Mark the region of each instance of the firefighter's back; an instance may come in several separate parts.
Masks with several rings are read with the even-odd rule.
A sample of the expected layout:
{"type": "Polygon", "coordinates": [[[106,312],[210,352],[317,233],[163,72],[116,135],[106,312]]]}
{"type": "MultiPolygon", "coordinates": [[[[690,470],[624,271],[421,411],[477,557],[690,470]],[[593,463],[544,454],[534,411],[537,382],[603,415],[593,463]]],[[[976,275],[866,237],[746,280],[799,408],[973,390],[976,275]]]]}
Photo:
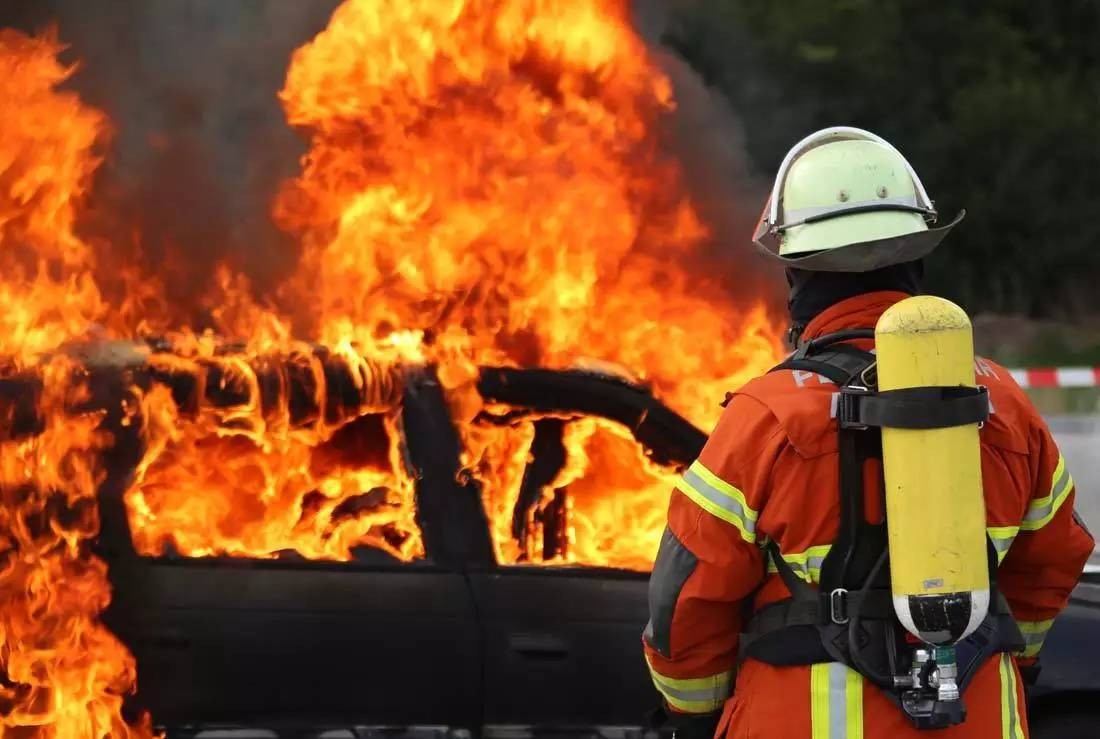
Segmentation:
{"type": "MultiPolygon", "coordinates": [[[[771,462],[770,484],[756,524],[756,535],[775,542],[781,556],[799,578],[818,586],[822,565],[837,539],[841,517],[836,409],[838,386],[822,375],[802,370],[779,370],[752,381],[734,395],[735,402],[756,404],[773,417],[781,441],[771,462]]],[[[837,662],[779,667],[748,658],[738,673],[734,698],[724,715],[724,728],[730,737],[781,737],[823,739],[858,739],[862,737],[922,735],[884,694],[851,669],[837,662]]],[[[1026,527],[1036,469],[1044,465],[1044,426],[1033,406],[1005,369],[986,359],[976,360],[977,383],[988,387],[992,414],[980,431],[983,487],[986,502],[988,532],[1001,562],[1007,557],[1022,525],[1026,527]]],[[[1023,685],[1013,657],[1005,653],[990,658],[978,669],[963,696],[969,714],[964,724],[936,732],[937,736],[953,739],[1003,736],[1012,739],[1027,737],[1023,685]]],[[[871,523],[883,521],[884,509],[877,480],[882,470],[870,464],[865,468],[865,515],[871,523]]],[[[774,563],[768,561],[766,578],[755,596],[754,611],[788,596],[774,563]]]]}
{"type": "Polygon", "coordinates": [[[967,321],[943,320],[962,309],[921,299],[924,261],[964,216],[940,226],[934,204],[910,163],[886,140],[863,129],[841,126],[816,131],[795,144],[781,162],[753,238],[763,254],[786,270],[791,337],[801,348],[780,369],[735,392],[699,457],[684,474],[670,498],[668,522],[650,581],[650,617],[643,645],[654,683],[684,736],[707,736],[720,709],[720,732],[732,737],[831,739],[917,735],[916,725],[952,725],[937,736],[1026,738],[1020,665],[1033,672],[1032,663],[1053,620],[1065,606],[1094,542],[1072,512],[1074,484],[1048,430],[1008,373],[991,362],[977,360],[974,374],[989,390],[988,400],[963,380],[972,353],[967,321]],[[886,440],[886,459],[905,461],[889,468],[891,510],[920,510],[913,498],[940,502],[928,508],[937,543],[914,555],[912,520],[898,518],[885,527],[880,438],[886,440]],[[874,359],[864,351],[885,313],[911,297],[930,310],[908,306],[905,321],[887,322],[882,335],[883,392],[873,391],[867,370],[874,359]],[[939,448],[942,459],[923,460],[942,482],[923,498],[921,474],[894,442],[921,441],[914,449],[939,448]],[[950,673],[958,665],[969,718],[961,722],[950,673]],[[952,517],[942,509],[948,488],[972,494],[952,517]],[[986,562],[972,561],[982,555],[978,463],[989,539],[986,562]],[[945,647],[932,654],[903,639],[915,631],[945,647]],[[972,427],[985,419],[976,456],[972,427]],[[933,334],[953,337],[948,344],[928,340],[933,334]],[[887,552],[899,574],[890,582],[887,552]],[[908,620],[904,630],[896,613],[899,604],[908,620]],[[829,365],[821,348],[834,347],[829,365]],[[982,638],[963,638],[975,626],[982,638]],[[849,388],[838,403],[839,384],[849,388]]]}

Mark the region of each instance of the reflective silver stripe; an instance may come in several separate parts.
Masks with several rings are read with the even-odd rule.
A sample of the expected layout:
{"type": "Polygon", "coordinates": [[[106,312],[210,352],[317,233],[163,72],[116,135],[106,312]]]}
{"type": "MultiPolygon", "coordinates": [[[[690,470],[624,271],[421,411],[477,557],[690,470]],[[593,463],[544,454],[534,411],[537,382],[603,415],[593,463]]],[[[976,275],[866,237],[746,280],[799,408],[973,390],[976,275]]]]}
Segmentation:
{"type": "Polygon", "coordinates": [[[683,690],[675,688],[662,684],[660,687],[661,692],[668,698],[684,703],[699,702],[712,702],[723,701],[726,697],[726,690],[717,687],[709,689],[683,690]]]}
{"type": "Polygon", "coordinates": [[[820,570],[825,558],[824,556],[812,556],[807,558],[806,562],[795,565],[797,574],[800,574],[803,578],[816,583],[820,578],[820,570]]]}
{"type": "Polygon", "coordinates": [[[1036,633],[1023,633],[1024,641],[1026,645],[1041,645],[1044,641],[1047,635],[1046,631],[1042,632],[1036,633]]]}
{"type": "Polygon", "coordinates": [[[1073,485],[1073,480],[1067,469],[1064,458],[1060,457],[1058,465],[1055,471],[1050,494],[1031,503],[1026,513],[1021,526],[1024,530],[1033,531],[1042,528],[1054,515],[1061,506],[1073,485]]]}
{"type": "Polygon", "coordinates": [[[1025,647],[1018,655],[1030,658],[1038,655],[1054,622],[1051,618],[1050,620],[1032,622],[1028,621],[1019,621],[1018,625],[1025,642],[1025,647]]]}
{"type": "Polygon", "coordinates": [[[680,679],[667,677],[657,672],[647,657],[647,661],[652,679],[655,686],[673,708],[683,713],[707,713],[720,709],[731,692],[732,675],[728,672],[705,677],[680,679]]]}
{"type": "MultiPolygon", "coordinates": [[[[1012,665],[1008,663],[1007,670],[1009,678],[1007,689],[1009,716],[1009,727],[1008,736],[1014,739],[1017,735],[1019,716],[1017,710],[1017,698],[1015,686],[1015,674],[1012,665]]],[[[1007,661],[1011,659],[1008,655],[1003,655],[1003,659],[1007,661]]]]}
{"type": "Polygon", "coordinates": [[[743,492],[723,481],[703,466],[700,462],[696,461],[683,475],[678,488],[698,505],[717,517],[734,525],[740,530],[744,539],[751,542],[755,541],[757,512],[747,506],[743,492]]]}
{"type": "Polygon", "coordinates": [[[845,666],[839,663],[831,663],[828,672],[829,694],[829,733],[830,739],[847,739],[847,702],[846,698],[847,676],[847,670],[845,666]]]}
{"type": "Polygon", "coordinates": [[[688,469],[684,474],[685,481],[714,504],[735,515],[741,520],[746,522],[746,528],[755,532],[755,523],[746,514],[745,508],[740,501],[728,496],[709,484],[692,469],[688,469]]]}

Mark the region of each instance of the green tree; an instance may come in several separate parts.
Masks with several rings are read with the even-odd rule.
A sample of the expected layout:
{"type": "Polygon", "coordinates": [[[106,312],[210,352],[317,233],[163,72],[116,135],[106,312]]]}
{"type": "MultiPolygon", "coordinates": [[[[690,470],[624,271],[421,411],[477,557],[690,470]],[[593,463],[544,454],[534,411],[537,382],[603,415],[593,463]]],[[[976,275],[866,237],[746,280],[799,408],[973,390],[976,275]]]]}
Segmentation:
{"type": "Polygon", "coordinates": [[[890,139],[910,159],[946,219],[965,206],[969,215],[929,264],[930,287],[974,310],[1060,318],[1100,316],[1100,25],[1100,3],[1088,0],[1036,3],[1029,0],[965,0],[949,4],[897,0],[679,0],[665,40],[729,98],[744,122],[751,159],[760,172],[772,172],[788,148],[806,133],[823,126],[846,124],[868,128],[890,139]]]}

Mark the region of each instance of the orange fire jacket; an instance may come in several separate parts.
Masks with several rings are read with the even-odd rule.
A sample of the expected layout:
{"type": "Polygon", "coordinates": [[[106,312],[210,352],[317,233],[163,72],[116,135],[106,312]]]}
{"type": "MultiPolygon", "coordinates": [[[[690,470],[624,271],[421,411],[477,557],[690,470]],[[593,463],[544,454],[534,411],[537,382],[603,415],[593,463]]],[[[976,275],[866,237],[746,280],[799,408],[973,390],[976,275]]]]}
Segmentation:
{"type": "MultiPolygon", "coordinates": [[[[789,596],[773,565],[769,567],[761,544],[770,538],[801,579],[817,584],[821,563],[840,529],[837,426],[829,411],[836,385],[809,372],[780,371],[755,379],[734,394],[698,460],[686,472],[671,497],[666,530],[650,582],[650,621],[642,642],[654,682],[672,711],[687,713],[723,712],[717,736],[733,739],[856,739],[919,734],[885,695],[839,663],[781,668],[747,659],[734,676],[743,612],[789,596]]],[[[989,360],[976,360],[977,382],[988,387],[993,414],[980,433],[988,532],[1000,556],[998,586],[1006,597],[1029,646],[1021,655],[993,657],[980,668],[963,697],[969,714],[966,723],[937,733],[943,739],[1027,739],[1027,725],[1017,661],[1035,659],[1054,618],[1063,609],[1095,542],[1073,513],[1074,483],[1045,423],[1007,371],[989,360]]],[[[846,300],[825,311],[808,326],[803,336],[811,338],[842,329],[874,327],[882,312],[906,295],[880,291],[846,300]]]]}

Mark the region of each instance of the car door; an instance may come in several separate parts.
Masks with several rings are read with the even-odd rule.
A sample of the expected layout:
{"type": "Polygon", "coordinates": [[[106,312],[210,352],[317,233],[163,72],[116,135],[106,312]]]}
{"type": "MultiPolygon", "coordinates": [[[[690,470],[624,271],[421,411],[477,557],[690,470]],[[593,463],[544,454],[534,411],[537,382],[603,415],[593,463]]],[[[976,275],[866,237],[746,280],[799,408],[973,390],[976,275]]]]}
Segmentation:
{"type": "MultiPolygon", "coordinates": [[[[490,728],[518,725],[643,726],[646,713],[659,704],[642,654],[641,637],[648,615],[646,573],[601,567],[502,565],[470,576],[485,634],[485,722],[490,728]]],[[[528,458],[512,512],[512,537],[527,542],[524,522],[539,517],[543,558],[551,563],[570,537],[565,523],[577,490],[549,489],[566,462],[565,432],[570,420],[595,416],[618,424],[644,447],[650,460],[663,465],[684,465],[697,455],[706,435],[655,399],[649,391],[621,379],[586,371],[483,368],[478,388],[483,396],[516,410],[502,419],[513,424],[526,411],[533,426],[528,458]]],[[[601,489],[600,479],[586,480],[590,492],[601,489]]]]}
{"type": "Polygon", "coordinates": [[[476,489],[457,482],[458,445],[438,383],[430,373],[410,376],[402,411],[407,466],[417,481],[418,518],[427,556],[410,563],[401,563],[380,551],[362,547],[351,562],[322,562],[299,559],[251,560],[230,558],[140,557],[133,550],[122,495],[127,474],[116,473],[102,488],[100,554],[107,559],[115,598],[104,619],[137,659],[138,691],[133,707],[149,710],[158,725],[232,724],[249,726],[434,725],[473,727],[480,723],[482,703],[481,633],[465,570],[470,558],[484,565],[492,555],[476,489]]]}
{"type": "Polygon", "coordinates": [[[591,568],[549,568],[520,566],[504,567],[471,576],[477,606],[482,619],[485,643],[485,725],[490,728],[520,725],[641,726],[646,712],[657,705],[657,696],[648,680],[640,640],[647,616],[647,575],[591,568]]]}
{"type": "MultiPolygon", "coordinates": [[[[520,725],[641,726],[645,711],[657,703],[641,656],[640,639],[647,613],[647,575],[598,567],[503,565],[470,576],[485,635],[485,723],[490,729],[520,725]]],[[[565,462],[562,420],[552,418],[536,420],[529,458],[512,513],[513,535],[526,539],[530,507],[545,499],[545,491],[565,462]]],[[[543,554],[550,557],[562,540],[567,490],[558,490],[548,508],[541,511],[543,554]]]]}
{"type": "Polygon", "coordinates": [[[107,623],[133,651],[138,666],[138,705],[151,711],[157,723],[269,725],[424,724],[470,726],[477,722],[480,696],[479,642],[471,597],[461,574],[430,563],[388,566],[367,563],[263,562],[214,558],[198,560],[136,558],[124,563],[113,561],[110,574],[116,595],[107,623]]]}

